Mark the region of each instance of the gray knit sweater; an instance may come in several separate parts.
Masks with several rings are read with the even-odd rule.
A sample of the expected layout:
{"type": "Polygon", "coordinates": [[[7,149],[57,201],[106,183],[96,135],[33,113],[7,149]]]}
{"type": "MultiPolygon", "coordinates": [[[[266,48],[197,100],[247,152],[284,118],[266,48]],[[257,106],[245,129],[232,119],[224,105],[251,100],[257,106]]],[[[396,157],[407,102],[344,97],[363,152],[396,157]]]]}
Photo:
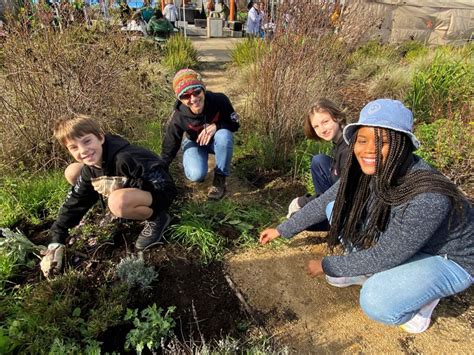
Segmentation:
{"type": "MultiPolygon", "coordinates": [[[[448,229],[449,218],[452,208],[450,200],[444,195],[437,193],[423,193],[416,196],[410,201],[400,205],[392,207],[390,218],[385,231],[381,233],[376,244],[369,248],[344,255],[330,256],[325,257],[322,264],[325,274],[336,277],[345,276],[355,276],[380,272],[402,264],[419,252],[434,255],[442,255],[456,262],[472,275],[474,274],[474,209],[466,201],[466,212],[463,223],[456,221],[451,221],[451,225],[448,229]]],[[[328,203],[335,200],[339,181],[321,196],[311,201],[289,219],[276,228],[283,237],[289,238],[326,218],[325,208],[328,203]]],[[[415,163],[410,169],[434,170],[420,158],[415,158],[415,163]]]]}

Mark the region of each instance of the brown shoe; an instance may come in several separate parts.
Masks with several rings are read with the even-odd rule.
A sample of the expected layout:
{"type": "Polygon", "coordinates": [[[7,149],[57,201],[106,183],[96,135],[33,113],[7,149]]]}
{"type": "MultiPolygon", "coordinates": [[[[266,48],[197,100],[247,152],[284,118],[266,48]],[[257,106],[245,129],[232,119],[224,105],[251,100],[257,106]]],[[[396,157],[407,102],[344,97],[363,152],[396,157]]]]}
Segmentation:
{"type": "Polygon", "coordinates": [[[213,186],[211,186],[208,192],[208,199],[213,200],[220,200],[225,195],[226,189],[226,184],[225,182],[226,176],[215,173],[214,175],[213,186]]]}

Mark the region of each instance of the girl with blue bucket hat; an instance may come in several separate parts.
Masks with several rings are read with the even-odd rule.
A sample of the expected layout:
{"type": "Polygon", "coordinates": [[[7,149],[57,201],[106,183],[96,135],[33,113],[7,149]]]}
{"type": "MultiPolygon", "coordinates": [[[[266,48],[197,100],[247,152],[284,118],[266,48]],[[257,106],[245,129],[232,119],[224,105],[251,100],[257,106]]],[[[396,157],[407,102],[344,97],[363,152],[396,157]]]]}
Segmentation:
{"type": "Polygon", "coordinates": [[[432,313],[440,299],[460,292],[472,286],[474,269],[474,212],[471,205],[461,191],[449,180],[413,153],[420,145],[413,133],[413,113],[398,100],[379,99],[369,103],[362,109],[358,122],[345,126],[343,135],[350,148],[350,154],[340,180],[321,196],[306,205],[289,219],[276,227],[264,230],[260,235],[260,243],[265,244],[280,236],[288,238],[327,218],[332,222],[327,241],[332,254],[321,259],[308,262],[307,271],[310,276],[325,275],[329,284],[338,287],[361,285],[360,304],[363,310],[370,318],[388,325],[398,325],[409,333],[421,333],[429,327],[432,313]]]}

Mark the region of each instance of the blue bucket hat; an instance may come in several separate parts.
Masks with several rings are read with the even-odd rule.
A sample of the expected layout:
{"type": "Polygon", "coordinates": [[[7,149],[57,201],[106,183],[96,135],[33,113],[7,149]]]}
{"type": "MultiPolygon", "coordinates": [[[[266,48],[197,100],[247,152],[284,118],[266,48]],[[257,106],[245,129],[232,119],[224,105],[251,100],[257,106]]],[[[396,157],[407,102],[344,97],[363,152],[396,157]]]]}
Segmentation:
{"type": "Polygon", "coordinates": [[[405,134],[410,138],[412,143],[415,148],[419,147],[420,143],[413,133],[413,113],[399,101],[390,99],[378,99],[368,103],[362,110],[359,117],[359,121],[345,126],[343,133],[344,140],[349,144],[352,137],[356,131],[361,126],[367,126],[385,128],[397,131],[405,134]]]}

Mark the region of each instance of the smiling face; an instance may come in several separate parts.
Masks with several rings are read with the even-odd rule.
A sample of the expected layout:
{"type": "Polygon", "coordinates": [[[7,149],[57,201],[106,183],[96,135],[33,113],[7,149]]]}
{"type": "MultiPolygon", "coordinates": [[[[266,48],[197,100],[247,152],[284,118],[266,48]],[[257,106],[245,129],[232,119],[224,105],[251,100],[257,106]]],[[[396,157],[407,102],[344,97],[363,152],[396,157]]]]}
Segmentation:
{"type": "Polygon", "coordinates": [[[379,129],[381,134],[382,144],[381,157],[382,155],[382,165],[384,164],[387,158],[389,150],[388,137],[386,130],[372,127],[361,127],[357,132],[356,141],[354,147],[354,154],[364,174],[368,175],[372,175],[376,173],[376,163],[377,159],[376,152],[376,148],[375,129],[379,129]]]}
{"type": "Polygon", "coordinates": [[[99,139],[95,134],[90,133],[83,136],[79,138],[72,139],[68,139],[65,143],[66,147],[75,160],[86,165],[91,166],[101,167],[103,150],[102,144],[103,144],[105,139],[102,135],[99,139]]]}
{"type": "Polygon", "coordinates": [[[310,117],[311,126],[312,126],[317,136],[326,141],[337,142],[342,135],[342,130],[339,123],[335,121],[332,117],[330,113],[325,111],[321,112],[314,112],[310,117]]]}
{"type": "Polygon", "coordinates": [[[204,111],[205,94],[204,89],[200,88],[195,88],[185,92],[180,96],[179,100],[186,106],[190,109],[192,113],[196,114],[200,114],[204,111]]]}

